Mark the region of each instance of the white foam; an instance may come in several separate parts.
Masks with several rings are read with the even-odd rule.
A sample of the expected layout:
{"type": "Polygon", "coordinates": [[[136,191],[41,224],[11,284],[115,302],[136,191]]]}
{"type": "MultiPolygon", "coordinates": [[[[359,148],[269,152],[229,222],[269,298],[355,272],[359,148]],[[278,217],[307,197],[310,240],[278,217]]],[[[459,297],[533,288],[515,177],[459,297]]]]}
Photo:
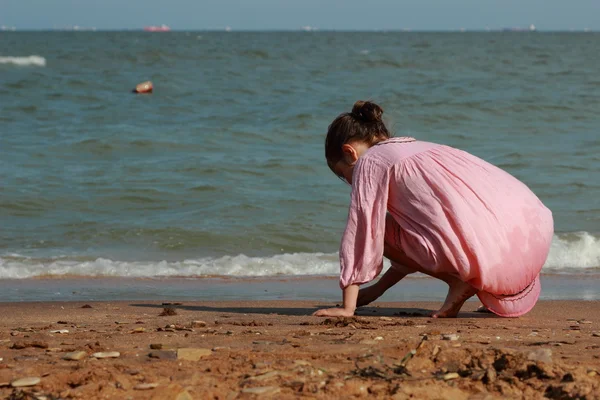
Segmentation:
{"type": "Polygon", "coordinates": [[[47,260],[32,259],[19,256],[0,258],[0,278],[19,279],[45,275],[49,276],[64,275],[89,276],[157,277],[182,276],[206,276],[259,277],[285,275],[290,276],[313,275],[336,275],[339,271],[339,266],[337,254],[311,253],[298,253],[277,255],[269,257],[250,257],[243,255],[214,258],[205,258],[172,262],[163,261],[153,262],[136,261],[132,262],[117,261],[101,258],[88,261],[79,261],[62,258],[47,260]]]}
{"type": "MultiPolygon", "coordinates": [[[[266,257],[250,257],[243,255],[193,259],[172,262],[162,261],[121,261],[102,258],[84,261],[67,257],[60,257],[49,259],[38,259],[25,257],[17,254],[8,254],[0,258],[0,278],[19,279],[41,276],[62,276],[66,275],[83,276],[142,277],[189,277],[212,276],[248,277],[297,276],[322,275],[335,276],[339,274],[338,253],[295,253],[277,255],[266,257]]],[[[600,274],[600,238],[586,232],[555,235],[550,253],[542,272],[547,273],[566,273],[573,274],[591,272],[600,274]]],[[[386,261],[384,271],[390,266],[386,261]]]]}
{"type": "Polygon", "coordinates": [[[574,273],[591,269],[596,269],[600,268],[600,237],[597,237],[587,232],[580,232],[576,233],[555,235],[551,247],[550,253],[545,264],[543,271],[547,273],[554,272],[567,272],[574,273]]]}
{"type": "Polygon", "coordinates": [[[46,59],[43,57],[35,55],[24,57],[10,57],[12,56],[4,57],[0,56],[0,64],[11,64],[19,66],[35,66],[46,67],[46,59]]]}

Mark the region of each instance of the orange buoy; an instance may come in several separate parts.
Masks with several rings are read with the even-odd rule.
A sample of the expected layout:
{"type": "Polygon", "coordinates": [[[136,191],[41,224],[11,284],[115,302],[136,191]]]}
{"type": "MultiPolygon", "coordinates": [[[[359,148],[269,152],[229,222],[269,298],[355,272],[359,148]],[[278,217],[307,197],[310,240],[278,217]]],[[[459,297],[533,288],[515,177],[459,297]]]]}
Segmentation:
{"type": "Polygon", "coordinates": [[[148,93],[152,93],[153,89],[153,85],[151,81],[147,81],[137,85],[133,91],[135,93],[142,93],[140,94],[148,93]]]}

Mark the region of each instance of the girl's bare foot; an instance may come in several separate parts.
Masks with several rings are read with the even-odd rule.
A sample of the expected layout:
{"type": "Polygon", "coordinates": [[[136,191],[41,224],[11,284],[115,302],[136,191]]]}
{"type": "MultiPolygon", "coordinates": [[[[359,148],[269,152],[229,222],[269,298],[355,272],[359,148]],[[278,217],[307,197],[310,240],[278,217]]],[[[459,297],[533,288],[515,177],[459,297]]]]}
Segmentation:
{"type": "Polygon", "coordinates": [[[440,310],[437,311],[432,314],[432,318],[451,318],[456,317],[466,300],[468,299],[477,293],[477,289],[462,281],[457,278],[452,277],[444,279],[449,286],[449,290],[444,303],[440,310]]]}

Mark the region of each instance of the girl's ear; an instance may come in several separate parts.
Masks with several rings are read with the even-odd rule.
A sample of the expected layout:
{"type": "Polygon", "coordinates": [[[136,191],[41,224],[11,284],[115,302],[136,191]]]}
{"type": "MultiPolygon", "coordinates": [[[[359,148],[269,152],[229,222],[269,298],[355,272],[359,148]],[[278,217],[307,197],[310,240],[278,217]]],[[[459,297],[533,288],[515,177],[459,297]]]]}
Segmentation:
{"type": "Polygon", "coordinates": [[[355,148],[349,144],[348,145],[347,143],[342,145],[342,151],[346,160],[347,164],[354,164],[358,159],[358,154],[355,148]]]}

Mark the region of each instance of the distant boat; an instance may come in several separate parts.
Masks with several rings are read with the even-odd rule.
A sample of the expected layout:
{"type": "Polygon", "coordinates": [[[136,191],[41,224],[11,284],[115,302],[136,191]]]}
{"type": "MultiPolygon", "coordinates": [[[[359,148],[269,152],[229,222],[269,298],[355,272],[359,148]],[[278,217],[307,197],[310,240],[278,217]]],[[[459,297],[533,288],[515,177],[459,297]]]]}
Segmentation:
{"type": "Polygon", "coordinates": [[[144,27],[144,31],[151,32],[167,32],[171,30],[169,26],[162,24],[164,25],[156,26],[148,26],[144,27]]]}

